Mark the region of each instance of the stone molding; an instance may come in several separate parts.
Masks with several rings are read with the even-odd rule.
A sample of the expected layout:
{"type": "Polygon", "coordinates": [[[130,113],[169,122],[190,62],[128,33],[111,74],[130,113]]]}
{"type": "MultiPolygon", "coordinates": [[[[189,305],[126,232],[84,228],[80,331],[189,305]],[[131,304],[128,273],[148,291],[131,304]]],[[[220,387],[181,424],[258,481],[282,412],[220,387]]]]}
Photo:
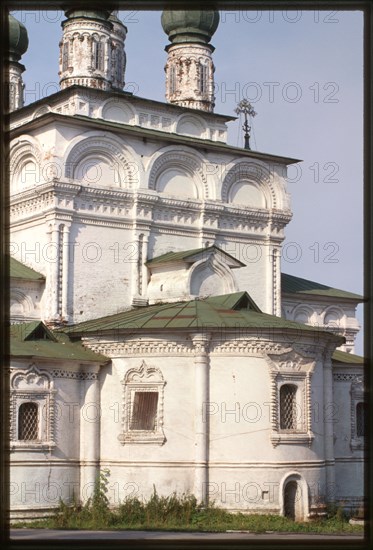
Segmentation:
{"type": "Polygon", "coordinates": [[[365,403],[365,396],[363,379],[362,375],[361,377],[356,376],[354,380],[352,380],[350,389],[351,401],[351,439],[350,444],[352,451],[365,449],[365,436],[357,436],[357,403],[365,403]]]}
{"type": "Polygon", "coordinates": [[[10,445],[11,451],[51,451],[55,446],[56,429],[55,406],[55,391],[52,376],[46,371],[39,370],[37,366],[33,363],[26,369],[18,369],[11,373],[10,380],[10,445]],[[38,408],[38,424],[39,439],[27,441],[22,440],[18,440],[18,413],[20,405],[26,402],[32,402],[37,404],[38,408]]]}
{"type": "Polygon", "coordinates": [[[273,446],[275,447],[280,444],[298,444],[311,446],[314,436],[312,429],[312,412],[311,379],[316,363],[311,357],[305,357],[297,351],[290,349],[290,350],[276,355],[268,354],[267,359],[270,371],[271,395],[271,432],[270,439],[273,446]],[[280,427],[280,390],[281,386],[289,383],[297,386],[298,399],[297,404],[301,412],[301,418],[297,420],[297,426],[293,431],[282,430],[280,427]]]}

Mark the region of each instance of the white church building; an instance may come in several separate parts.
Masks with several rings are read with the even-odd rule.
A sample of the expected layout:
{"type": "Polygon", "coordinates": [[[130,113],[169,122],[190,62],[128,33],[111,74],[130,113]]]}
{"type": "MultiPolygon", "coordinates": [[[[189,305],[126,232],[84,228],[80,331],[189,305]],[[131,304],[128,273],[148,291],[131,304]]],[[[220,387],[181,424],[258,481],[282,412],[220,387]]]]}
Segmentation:
{"type": "Polygon", "coordinates": [[[286,178],[287,167],[298,160],[227,145],[227,125],[235,118],[214,113],[214,73],[212,37],[219,24],[219,13],[212,11],[163,11],[162,26],[169,39],[166,69],[166,103],[142,98],[123,91],[126,60],[124,46],[127,30],[114,12],[69,9],[62,24],[59,65],[60,91],[24,107],[21,57],[29,45],[25,27],[10,15],[9,78],[11,122],[10,165],[10,262],[11,306],[10,419],[11,518],[40,517],[57,508],[60,498],[66,502],[90,497],[99,470],[109,470],[109,499],[114,506],[130,495],[148,499],[155,485],[158,494],[189,493],[233,511],[280,514],[306,520],[323,511],[330,502],[356,509],[363,501],[364,419],[363,359],[353,353],[358,326],[356,308],[362,296],[280,272],[281,249],[292,213],[286,178]],[[255,250],[256,262],[248,261],[255,250]]]}

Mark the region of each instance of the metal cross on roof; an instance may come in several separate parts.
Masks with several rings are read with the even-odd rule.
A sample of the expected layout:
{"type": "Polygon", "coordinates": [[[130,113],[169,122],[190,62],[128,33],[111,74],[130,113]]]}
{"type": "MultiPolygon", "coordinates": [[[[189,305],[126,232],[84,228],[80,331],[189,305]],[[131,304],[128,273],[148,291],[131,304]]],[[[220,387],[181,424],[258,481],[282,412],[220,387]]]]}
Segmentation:
{"type": "Polygon", "coordinates": [[[244,99],[239,102],[235,111],[238,115],[242,113],[244,114],[245,119],[244,123],[242,127],[244,131],[244,137],[245,141],[244,148],[250,150],[250,133],[251,127],[248,122],[248,117],[253,117],[257,114],[251,104],[247,99],[244,99]]]}

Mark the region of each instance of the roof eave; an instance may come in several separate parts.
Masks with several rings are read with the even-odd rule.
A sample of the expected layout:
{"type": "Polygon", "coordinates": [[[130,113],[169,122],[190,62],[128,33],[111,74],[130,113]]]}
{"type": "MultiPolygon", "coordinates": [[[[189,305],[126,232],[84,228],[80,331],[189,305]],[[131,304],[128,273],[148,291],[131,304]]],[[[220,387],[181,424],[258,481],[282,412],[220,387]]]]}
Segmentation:
{"type": "Polygon", "coordinates": [[[118,123],[80,115],[69,115],[52,112],[48,112],[15,128],[10,130],[11,140],[23,134],[25,130],[29,131],[38,129],[47,123],[55,121],[76,125],[82,125],[82,123],[87,127],[100,127],[125,134],[131,134],[139,137],[143,139],[148,138],[157,141],[169,141],[192,147],[198,147],[202,149],[225,152],[229,154],[239,155],[243,157],[254,158],[258,160],[274,161],[280,164],[289,165],[301,162],[302,160],[272,154],[259,152],[242,148],[232,146],[225,143],[211,140],[151,129],[118,123]]]}

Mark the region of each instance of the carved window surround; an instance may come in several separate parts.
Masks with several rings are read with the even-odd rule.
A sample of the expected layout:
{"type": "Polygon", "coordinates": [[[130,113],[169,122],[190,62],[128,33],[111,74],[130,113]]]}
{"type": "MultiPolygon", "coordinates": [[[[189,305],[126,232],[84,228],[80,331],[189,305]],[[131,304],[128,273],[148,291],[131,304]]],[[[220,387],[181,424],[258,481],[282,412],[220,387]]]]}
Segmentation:
{"type": "Polygon", "coordinates": [[[358,375],[351,384],[350,395],[351,393],[351,439],[350,444],[352,451],[359,450],[364,450],[365,446],[365,440],[364,436],[357,436],[357,416],[356,412],[358,403],[365,403],[364,394],[363,377],[358,375]]]}
{"type": "Polygon", "coordinates": [[[276,355],[270,354],[267,355],[270,368],[271,388],[271,433],[270,437],[272,445],[275,447],[280,444],[298,444],[310,446],[314,438],[312,430],[311,387],[311,377],[314,369],[315,363],[312,358],[304,357],[293,351],[288,352],[276,355]],[[295,429],[291,430],[285,430],[280,428],[280,393],[281,387],[287,383],[296,387],[296,408],[297,412],[295,429]]]}
{"type": "Polygon", "coordinates": [[[166,440],[163,429],[164,387],[166,383],[161,372],[158,368],[150,366],[143,360],[140,366],[129,370],[122,382],[123,388],[123,416],[122,433],[118,435],[118,440],[123,444],[155,444],[162,445],[166,440]],[[141,430],[131,429],[132,421],[134,417],[135,394],[138,392],[144,393],[149,392],[158,392],[158,398],[154,430],[141,430]]]}
{"type": "Polygon", "coordinates": [[[53,387],[53,379],[47,372],[41,371],[33,364],[26,370],[18,370],[11,375],[11,388],[10,403],[11,407],[10,428],[10,443],[11,451],[50,451],[56,446],[55,439],[55,397],[56,391],[53,387]],[[29,402],[36,404],[38,408],[38,439],[32,440],[18,440],[19,426],[19,409],[22,404],[29,402]]]}

